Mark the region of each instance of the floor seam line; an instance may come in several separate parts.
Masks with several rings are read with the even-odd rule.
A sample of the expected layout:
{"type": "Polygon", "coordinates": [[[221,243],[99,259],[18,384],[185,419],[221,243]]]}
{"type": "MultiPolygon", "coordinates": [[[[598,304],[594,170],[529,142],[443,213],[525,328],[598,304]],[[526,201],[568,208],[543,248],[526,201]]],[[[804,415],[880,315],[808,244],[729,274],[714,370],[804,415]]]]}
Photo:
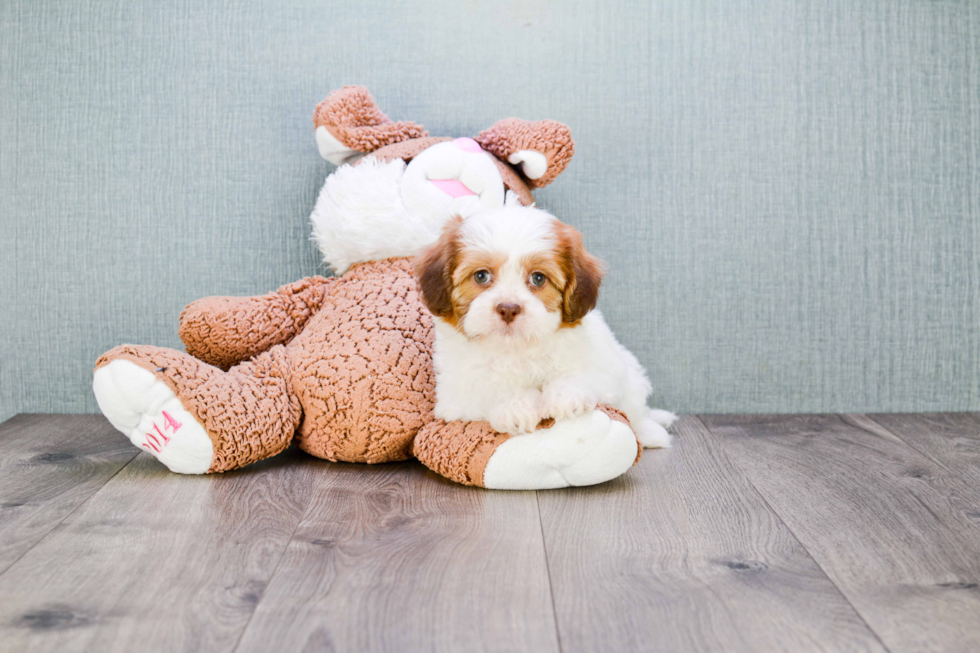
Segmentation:
{"type": "MultiPolygon", "coordinates": [[[[315,496],[320,487],[319,481],[317,485],[309,495],[310,498],[303,512],[286,542],[278,559],[275,566],[269,575],[268,580],[262,591],[262,595],[260,596],[242,629],[234,646],[231,650],[237,652],[248,629],[254,616],[265,597],[266,591],[276,575],[282,563],[289,546],[306,517],[314,501],[315,496]]],[[[318,481],[324,477],[319,476],[318,481]]]]}
{"type": "Polygon", "coordinates": [[[79,509],[99,493],[120,473],[139,456],[141,452],[137,450],[131,458],[114,473],[98,488],[66,514],[46,532],[32,545],[0,572],[0,578],[18,563],[18,562],[46,539],[56,529],[79,509]]]}
{"type": "Polygon", "coordinates": [[[544,554],[546,573],[548,580],[549,593],[553,612],[553,618],[559,653],[563,651],[559,626],[557,608],[555,602],[555,597],[548,554],[547,545],[544,532],[539,496],[540,491],[535,490],[535,499],[538,516],[539,526],[539,531],[541,535],[542,549],[544,554]]]}
{"type": "MultiPolygon", "coordinates": [[[[972,486],[970,481],[948,467],[940,460],[936,458],[931,454],[918,448],[906,438],[902,436],[873,417],[873,414],[867,414],[862,413],[860,414],[870,420],[917,453],[937,465],[953,477],[972,486]]],[[[854,426],[860,428],[859,424],[854,426]]]]}
{"type": "Polygon", "coordinates": [[[825,568],[819,562],[805,544],[800,539],[778,511],[772,506],[767,498],[758,488],[748,475],[728,454],[720,439],[702,419],[700,415],[695,415],[694,417],[717,444],[720,452],[725,458],[741,475],[772,513],[787,530],[793,538],[833,586],[844,601],[849,605],[856,615],[874,637],[881,645],[885,651],[891,651],[874,628],[868,623],[864,616],[856,607],[848,596],[834,580],[825,568]]]}

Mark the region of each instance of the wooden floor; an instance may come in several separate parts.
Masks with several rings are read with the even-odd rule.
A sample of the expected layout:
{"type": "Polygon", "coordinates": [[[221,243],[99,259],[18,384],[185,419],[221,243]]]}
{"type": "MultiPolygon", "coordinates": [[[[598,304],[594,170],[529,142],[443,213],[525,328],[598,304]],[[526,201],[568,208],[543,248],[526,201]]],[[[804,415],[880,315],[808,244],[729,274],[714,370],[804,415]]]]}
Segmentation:
{"type": "Polygon", "coordinates": [[[914,415],[716,416],[682,418],[673,450],[649,451],[626,476],[597,487],[545,492],[494,492],[453,485],[414,463],[369,466],[327,463],[293,451],[239,472],[207,477],[175,476],[114,431],[101,416],[17,416],[0,426],[0,650],[103,651],[678,651],[979,651],[980,642],[980,414],[914,415]]]}

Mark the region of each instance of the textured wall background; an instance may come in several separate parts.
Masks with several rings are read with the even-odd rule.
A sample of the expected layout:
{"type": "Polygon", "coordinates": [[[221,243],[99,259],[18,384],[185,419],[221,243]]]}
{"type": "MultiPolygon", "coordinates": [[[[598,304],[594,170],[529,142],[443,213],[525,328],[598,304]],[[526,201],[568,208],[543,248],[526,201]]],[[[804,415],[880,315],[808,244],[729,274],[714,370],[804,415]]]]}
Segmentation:
{"type": "Polygon", "coordinates": [[[327,91],[349,82],[367,85],[389,116],[420,121],[435,135],[472,135],[502,117],[554,118],[571,125],[578,154],[563,178],[537,195],[540,204],[582,229],[591,248],[612,264],[601,305],[612,326],[652,373],[656,404],[684,412],[980,410],[980,2],[905,0],[577,2],[283,2],[130,1],[50,2],[5,0],[0,12],[0,419],[21,411],[94,411],[90,370],[99,353],[123,341],[178,346],[177,317],[185,303],[208,294],[256,294],[322,270],[309,239],[307,219],[319,187],[332,168],[316,154],[310,114],[327,91]]]}

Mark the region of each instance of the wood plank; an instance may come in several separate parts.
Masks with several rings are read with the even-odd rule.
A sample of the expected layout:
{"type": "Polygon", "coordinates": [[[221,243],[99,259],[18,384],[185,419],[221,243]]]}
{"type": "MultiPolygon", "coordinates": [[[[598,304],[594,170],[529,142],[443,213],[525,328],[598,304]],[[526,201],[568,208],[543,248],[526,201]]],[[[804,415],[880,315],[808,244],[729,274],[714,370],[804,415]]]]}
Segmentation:
{"type": "Polygon", "coordinates": [[[456,485],[429,472],[417,464],[407,463],[375,466],[336,464],[316,492],[313,504],[293,538],[282,563],[262,599],[243,638],[239,651],[452,651],[558,651],[558,647],[535,497],[531,492],[495,492],[456,485]]]}
{"type": "Polygon", "coordinates": [[[0,574],[45,536],[68,515],[89,498],[138,454],[138,450],[103,418],[95,415],[22,415],[13,417],[0,425],[0,574]]]}
{"type": "Polygon", "coordinates": [[[716,416],[703,419],[732,458],[891,651],[980,651],[980,521],[974,488],[881,427],[855,416],[783,416],[716,416]]]}
{"type": "MultiPolygon", "coordinates": [[[[930,414],[874,414],[865,416],[900,437],[910,446],[947,468],[980,492],[980,413],[934,413],[930,414]]],[[[976,514],[980,519],[980,504],[976,514]]]]}
{"type": "Polygon", "coordinates": [[[601,486],[539,493],[541,515],[563,651],[679,651],[702,650],[745,651],[880,651],[884,648],[827,577],[694,417],[683,417],[678,425],[674,449],[647,452],[628,474],[601,486]]]}
{"type": "Polygon", "coordinates": [[[143,452],[49,535],[0,576],[0,639],[7,650],[70,651],[202,650],[223,652],[234,648],[308,503],[316,478],[324,473],[325,464],[301,453],[289,452],[239,471],[213,476],[185,476],[174,474],[143,452]]]}

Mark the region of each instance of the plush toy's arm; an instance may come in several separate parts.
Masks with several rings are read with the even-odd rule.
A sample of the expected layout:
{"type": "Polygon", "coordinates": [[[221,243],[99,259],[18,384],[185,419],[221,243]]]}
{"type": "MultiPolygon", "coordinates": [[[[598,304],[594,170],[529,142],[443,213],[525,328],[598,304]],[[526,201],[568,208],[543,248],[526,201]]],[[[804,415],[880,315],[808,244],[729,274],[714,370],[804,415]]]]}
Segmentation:
{"type": "Polygon", "coordinates": [[[337,282],[338,278],[311,277],[283,286],[276,291],[262,296],[248,297],[231,297],[219,296],[200,299],[187,306],[180,316],[179,335],[188,353],[209,364],[225,369],[261,353],[278,344],[285,344],[301,331],[308,321],[322,307],[330,286],[337,282]]]}

